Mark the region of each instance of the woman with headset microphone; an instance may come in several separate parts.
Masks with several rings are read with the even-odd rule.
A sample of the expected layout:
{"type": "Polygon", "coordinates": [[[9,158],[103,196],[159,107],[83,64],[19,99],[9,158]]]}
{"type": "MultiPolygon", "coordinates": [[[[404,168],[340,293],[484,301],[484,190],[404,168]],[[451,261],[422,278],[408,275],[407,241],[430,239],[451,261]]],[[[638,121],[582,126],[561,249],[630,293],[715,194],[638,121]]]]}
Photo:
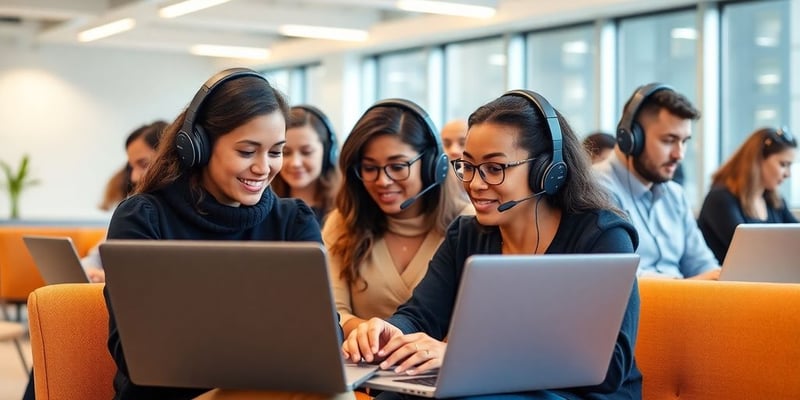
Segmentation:
{"type": "MultiPolygon", "coordinates": [[[[480,254],[633,253],[638,242],[636,231],[611,204],[603,191],[592,179],[589,161],[584,149],[564,118],[556,113],[545,98],[533,92],[519,90],[510,92],[477,109],[469,118],[469,130],[462,158],[452,162],[455,174],[464,183],[477,215],[459,217],[448,229],[444,240],[430,262],[429,272],[416,288],[412,297],[387,319],[373,318],[361,324],[349,334],[343,346],[344,355],[351,361],[379,362],[382,369],[393,368],[396,373],[418,375],[440,367],[447,348],[445,341],[462,270],[467,256],[480,254]]],[[[635,364],[633,351],[637,330],[639,300],[637,287],[634,283],[605,380],[598,386],[495,395],[490,398],[527,399],[554,399],[571,398],[618,399],[641,398],[641,376],[635,364]]],[[[376,398],[383,400],[407,397],[396,393],[384,392],[376,398]]],[[[531,304],[530,307],[547,307],[547,304],[531,304]]]]}
{"type": "Polygon", "coordinates": [[[298,105],[291,108],[287,124],[286,143],[283,149],[283,166],[271,185],[278,197],[289,197],[301,199],[313,209],[319,223],[322,224],[325,215],[331,210],[341,177],[337,164],[338,150],[336,135],[331,123],[325,114],[317,108],[309,105],[298,105]]]}
{"type": "Polygon", "coordinates": [[[425,274],[430,258],[443,239],[446,228],[459,214],[472,212],[469,205],[463,201],[455,180],[448,179],[449,171],[447,157],[443,152],[438,133],[425,111],[410,101],[398,99],[380,101],[368,109],[357,122],[342,147],[340,160],[343,182],[336,199],[336,207],[327,218],[322,235],[328,251],[334,297],[346,335],[360,323],[372,317],[387,318],[396,308],[410,297],[413,289],[425,274]]]}
{"type": "MultiPolygon", "coordinates": [[[[321,241],[319,226],[312,211],[301,200],[279,199],[268,187],[281,168],[288,107],[284,98],[263,76],[249,69],[235,68],[220,72],[209,79],[197,93],[187,108],[164,132],[157,154],[136,189],[136,193],[118,205],[112,217],[108,233],[108,239],[252,240],[277,241],[321,241]]],[[[109,294],[104,291],[109,313],[109,350],[118,368],[114,381],[115,399],[192,399],[209,389],[195,389],[140,386],[130,380],[109,294]]]]}

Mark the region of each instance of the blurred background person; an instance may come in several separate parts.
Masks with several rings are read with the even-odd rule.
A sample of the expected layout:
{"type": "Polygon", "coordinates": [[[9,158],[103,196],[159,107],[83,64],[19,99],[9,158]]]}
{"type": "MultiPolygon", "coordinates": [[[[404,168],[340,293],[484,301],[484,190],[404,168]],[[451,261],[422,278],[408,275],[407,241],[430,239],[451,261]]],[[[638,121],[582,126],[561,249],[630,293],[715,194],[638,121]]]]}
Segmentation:
{"type": "Polygon", "coordinates": [[[272,182],[272,188],[279,197],[297,198],[304,201],[314,212],[320,225],[333,206],[341,176],[337,165],[338,149],[335,132],[327,116],[318,108],[308,105],[299,105],[291,108],[287,123],[286,144],[283,149],[283,165],[279,174],[272,182]]]}
{"type": "MultiPolygon", "coordinates": [[[[159,120],[150,124],[144,125],[133,131],[126,139],[125,146],[127,157],[127,162],[125,166],[111,177],[106,187],[100,208],[105,211],[112,210],[120,202],[130,195],[141,178],[148,168],[156,152],[161,135],[167,125],[165,121],[159,120]]],[[[94,246],[81,261],[89,279],[93,282],[105,282],[105,276],[98,250],[98,246],[94,246]]]]}
{"type": "Polygon", "coordinates": [[[705,199],[698,218],[698,224],[708,245],[721,264],[725,257],[737,225],[744,223],[794,223],[798,222],[778,192],[779,185],[790,176],[791,165],[795,159],[797,144],[796,140],[787,129],[763,128],[753,132],[728,160],[712,176],[712,187],[705,199]]]}
{"type": "Polygon", "coordinates": [[[613,152],[616,142],[616,138],[608,133],[598,131],[591,134],[584,139],[583,144],[590,156],[592,164],[601,162],[607,159],[613,152]]]}
{"type": "Polygon", "coordinates": [[[464,150],[468,126],[466,121],[462,119],[454,119],[445,124],[441,130],[440,134],[442,142],[443,149],[449,160],[454,160],[460,158],[464,150]]]}

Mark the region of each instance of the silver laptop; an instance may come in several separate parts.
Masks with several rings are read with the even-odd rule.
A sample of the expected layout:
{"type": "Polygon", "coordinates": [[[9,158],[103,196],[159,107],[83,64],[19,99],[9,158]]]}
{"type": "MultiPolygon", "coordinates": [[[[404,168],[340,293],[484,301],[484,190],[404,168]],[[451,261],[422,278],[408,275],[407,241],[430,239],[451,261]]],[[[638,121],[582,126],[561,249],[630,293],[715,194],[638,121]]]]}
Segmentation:
{"type": "Polygon", "coordinates": [[[44,280],[47,285],[66,283],[90,283],[85,271],[82,266],[80,258],[70,237],[37,236],[33,235],[24,235],[23,240],[37,267],[44,280]]]}
{"type": "Polygon", "coordinates": [[[789,283],[800,283],[800,223],[790,224],[741,224],[737,226],[723,264],[719,280],[789,283]]]}
{"type": "Polygon", "coordinates": [[[345,364],[342,357],[340,332],[329,282],[326,253],[320,244],[309,242],[155,241],[138,240],[134,241],[107,241],[99,247],[106,272],[106,286],[114,312],[131,379],[136,384],[158,386],[341,393],[350,390],[368,377],[377,367],[345,364]]]}
{"type": "Polygon", "coordinates": [[[475,255],[467,260],[456,302],[448,337],[447,352],[437,376],[413,377],[383,371],[365,383],[367,387],[429,397],[446,397],[516,392],[600,384],[605,378],[634,282],[639,256],[634,254],[551,255],[523,256],[475,255]]]}

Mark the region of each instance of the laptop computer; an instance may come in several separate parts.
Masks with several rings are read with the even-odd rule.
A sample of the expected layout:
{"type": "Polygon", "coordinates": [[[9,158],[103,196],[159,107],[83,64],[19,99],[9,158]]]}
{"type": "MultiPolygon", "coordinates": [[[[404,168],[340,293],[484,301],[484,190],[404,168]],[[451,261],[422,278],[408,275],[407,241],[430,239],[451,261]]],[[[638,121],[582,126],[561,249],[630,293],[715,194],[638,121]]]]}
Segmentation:
{"type": "Polygon", "coordinates": [[[106,286],[114,312],[131,380],[140,385],[183,387],[340,393],[350,390],[369,377],[377,367],[344,363],[338,322],[329,282],[326,253],[321,244],[310,242],[273,242],[112,240],[100,245],[100,252],[106,272],[106,286]]]}
{"type": "Polygon", "coordinates": [[[24,235],[23,240],[37,267],[44,280],[47,285],[66,283],[88,283],[90,282],[82,266],[80,258],[70,237],[39,236],[31,235],[24,235]]]}
{"type": "Polygon", "coordinates": [[[729,281],[743,281],[789,283],[800,283],[800,223],[788,223],[786,224],[739,224],[736,229],[724,261],[720,275],[720,280],[729,281]]]}
{"type": "Polygon", "coordinates": [[[468,259],[457,296],[448,337],[447,352],[436,377],[412,377],[383,371],[365,383],[367,387],[411,394],[424,397],[446,397],[516,392],[599,384],[604,381],[634,281],[639,258],[636,254],[593,254],[589,255],[547,255],[525,256],[475,255],[468,259]]]}

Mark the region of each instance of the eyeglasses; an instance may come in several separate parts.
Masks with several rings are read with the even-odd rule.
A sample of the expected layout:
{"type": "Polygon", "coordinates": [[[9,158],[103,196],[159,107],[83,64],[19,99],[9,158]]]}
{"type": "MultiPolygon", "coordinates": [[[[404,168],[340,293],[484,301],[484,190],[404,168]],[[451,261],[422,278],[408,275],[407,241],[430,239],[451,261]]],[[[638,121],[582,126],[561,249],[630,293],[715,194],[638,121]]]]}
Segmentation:
{"type": "Polygon", "coordinates": [[[537,158],[530,158],[528,159],[506,163],[490,162],[486,162],[475,165],[462,159],[452,160],[451,164],[457,178],[463,182],[471,182],[474,178],[476,169],[482,180],[489,185],[498,185],[503,183],[505,178],[505,169],[521,165],[535,160],[537,158]]]}
{"type": "Polygon", "coordinates": [[[383,170],[387,177],[394,181],[402,181],[409,178],[411,166],[424,155],[424,152],[419,154],[409,161],[403,162],[391,163],[381,166],[366,164],[359,164],[354,167],[354,171],[357,177],[364,182],[374,182],[378,180],[380,175],[380,170],[383,170]]]}

